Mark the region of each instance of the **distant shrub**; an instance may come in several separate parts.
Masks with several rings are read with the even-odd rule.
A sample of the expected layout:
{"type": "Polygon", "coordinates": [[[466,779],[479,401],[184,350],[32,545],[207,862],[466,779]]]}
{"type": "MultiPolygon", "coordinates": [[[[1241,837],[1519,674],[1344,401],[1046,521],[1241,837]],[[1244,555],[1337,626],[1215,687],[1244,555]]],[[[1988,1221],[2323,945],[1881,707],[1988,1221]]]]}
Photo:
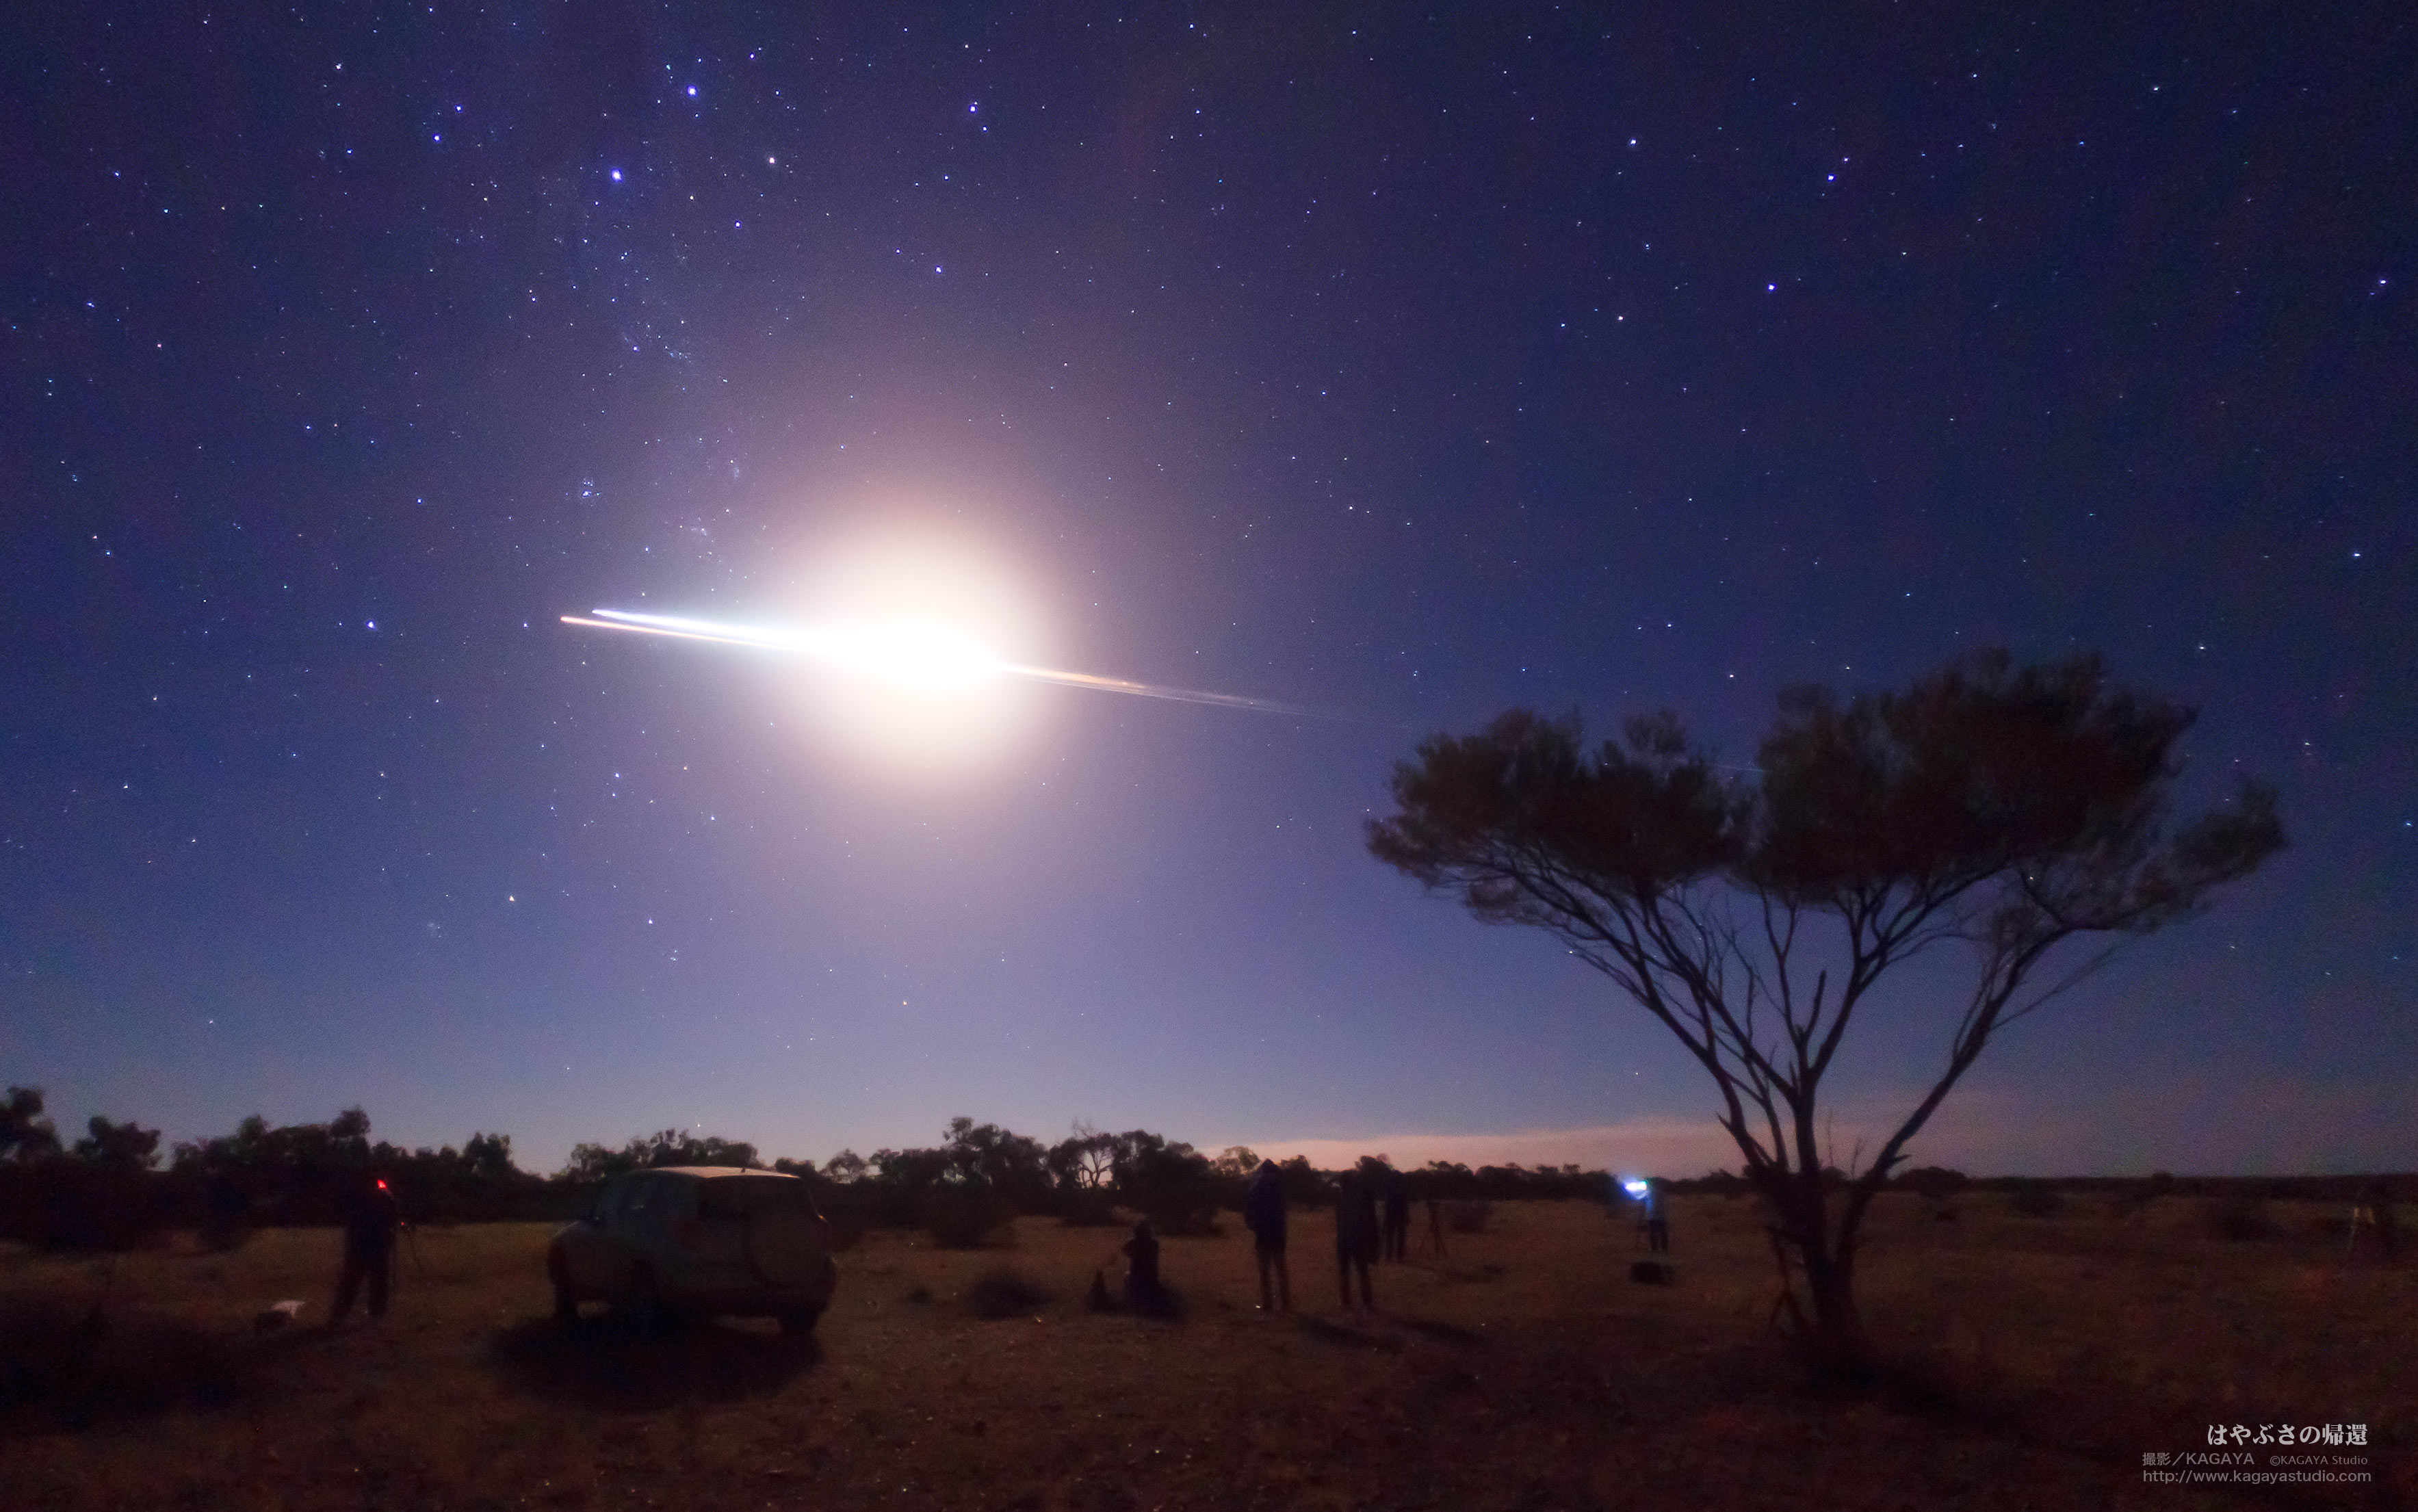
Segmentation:
{"type": "Polygon", "coordinates": [[[1676,1193],[1710,1195],[1730,1200],[1752,1194],[1752,1184],[1738,1174],[1725,1169],[1716,1169],[1702,1177],[1678,1179],[1670,1183],[1670,1189],[1676,1193]]]}
{"type": "Polygon", "coordinates": [[[2220,1200],[2211,1206],[2208,1214],[2210,1226],[2216,1236],[2227,1241],[2248,1242],[2272,1238],[2276,1231],[2276,1226],[2263,1199],[2242,1195],[2220,1200]]]}
{"type": "Polygon", "coordinates": [[[1189,1200],[1167,1200],[1147,1205],[1142,1210],[1161,1237],[1219,1237],[1224,1231],[1217,1220],[1218,1209],[1211,1202],[1189,1200]]]}
{"type": "Polygon", "coordinates": [[[927,1198],[923,1207],[922,1227],[940,1247],[953,1249],[975,1249],[1012,1222],[1015,1215],[1012,1206],[996,1193],[981,1189],[937,1192],[927,1198]]]}
{"type": "Polygon", "coordinates": [[[2009,1194],[2009,1205],[2012,1211],[2023,1215],[2036,1217],[2053,1216],[2062,1212],[2065,1206],[2064,1195],[2047,1183],[2024,1183],[2013,1187],[2009,1194]]]}
{"type": "Polygon", "coordinates": [[[1049,1301],[1049,1294],[1023,1274],[1010,1266],[997,1266],[980,1275],[964,1294],[969,1307],[976,1317],[989,1321],[1025,1315],[1049,1301]]]}
{"type": "Polygon", "coordinates": [[[1110,1226],[1115,1222],[1115,1204],[1111,1194],[1096,1188],[1078,1188],[1062,1193],[1057,1199],[1058,1215],[1062,1226],[1073,1228],[1094,1228],[1110,1226]]]}
{"type": "Polygon", "coordinates": [[[1962,1171],[1935,1166],[1912,1168],[1898,1175],[1890,1182],[1893,1187],[1913,1192],[1929,1201],[1941,1201],[1969,1185],[1969,1180],[1962,1171]]]}
{"type": "Polygon", "coordinates": [[[1476,1234],[1488,1231],[1491,1226],[1493,1209],[1492,1203],[1485,1200],[1460,1200],[1444,1204],[1445,1222],[1451,1232],[1465,1234],[1476,1234]]]}
{"type": "Polygon", "coordinates": [[[171,1215],[163,1179],[150,1170],[113,1168],[69,1156],[52,1156],[43,1160],[0,1165],[0,1237],[23,1240],[39,1248],[55,1251],[120,1252],[154,1245],[161,1240],[171,1215]]]}

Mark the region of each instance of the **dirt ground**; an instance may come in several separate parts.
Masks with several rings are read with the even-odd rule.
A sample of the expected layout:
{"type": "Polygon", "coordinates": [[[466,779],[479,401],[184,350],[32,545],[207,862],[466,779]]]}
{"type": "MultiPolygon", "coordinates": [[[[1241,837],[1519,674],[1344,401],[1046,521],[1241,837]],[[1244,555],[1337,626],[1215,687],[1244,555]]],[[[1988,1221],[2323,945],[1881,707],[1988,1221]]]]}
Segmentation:
{"type": "MultiPolygon", "coordinates": [[[[787,1341],[762,1322],[639,1333],[597,1317],[568,1332],[549,1321],[541,1225],[421,1229],[403,1252],[390,1316],[320,1334],[338,1246],[333,1231],[266,1231],[231,1256],[169,1251],[68,1261],[0,1247],[0,1508],[1314,1508],[2418,1506],[2418,1266],[2343,1254],[2332,1208],[2273,1206],[2273,1238],[2220,1239],[2203,1202],[2169,1198],[2129,1216],[2087,1198],[2048,1217],[2016,1214],[1998,1195],[1968,1194],[1946,1220],[1910,1195],[1886,1198],[1872,1221],[1861,1288],[1868,1318],[1903,1377],[1862,1393],[1811,1391],[1769,1326],[1775,1271],[1752,1202],[1701,1197],[1674,1202],[1675,1285],[1634,1284],[1635,1231],[1585,1204],[1497,1205],[1491,1229],[1379,1270],[1373,1314],[1338,1306],[1327,1217],[1294,1215],[1293,1315],[1259,1313],[1247,1236],[1166,1240],[1162,1266],[1183,1306],[1172,1320],[1085,1309],[1093,1270],[1110,1267],[1121,1231],[1024,1219],[1002,1247],[945,1253],[916,1235],[877,1231],[843,1258],[840,1291],[814,1340],[787,1341]],[[2213,1488],[2146,1480],[2196,1467],[2211,1426],[2364,1425],[2366,1446],[2309,1446],[2368,1482],[2213,1488]],[[977,1319],[967,1293],[983,1272],[1011,1265],[1049,1295],[1009,1319],[977,1319]],[[254,1334],[254,1315],[281,1298],[303,1300],[303,1328],[254,1334]]],[[[2251,1443],[2245,1468],[2268,1474],[2279,1451],[2251,1443]]]]}

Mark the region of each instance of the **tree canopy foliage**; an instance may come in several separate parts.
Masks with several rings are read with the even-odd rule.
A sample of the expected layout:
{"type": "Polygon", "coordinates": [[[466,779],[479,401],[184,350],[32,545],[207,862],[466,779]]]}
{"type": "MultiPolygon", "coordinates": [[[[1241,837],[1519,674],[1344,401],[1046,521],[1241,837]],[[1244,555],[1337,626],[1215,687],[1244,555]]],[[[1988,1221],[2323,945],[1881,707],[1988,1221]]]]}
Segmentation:
{"type": "Polygon", "coordinates": [[[668,1129],[635,1137],[618,1149],[594,1143],[575,1144],[562,1175],[574,1183],[594,1183],[635,1169],[678,1166],[755,1167],[761,1164],[756,1145],[714,1136],[702,1136],[677,1129],[668,1129]]]}
{"type": "Polygon", "coordinates": [[[56,1247],[123,1248],[169,1225],[190,1226],[212,1243],[235,1244],[253,1226],[332,1223],[342,1192],[367,1170],[390,1176],[411,1216],[497,1217],[546,1214],[565,1206],[542,1179],[515,1168],[509,1136],[476,1133],[461,1147],[406,1149],[372,1138],[369,1115],[355,1107],[324,1123],[275,1126],[258,1115],[245,1118],[231,1134],[177,1143],[167,1169],[161,1169],[161,1131],[95,1114],[73,1145],[63,1145],[44,1115],[45,1097],[40,1088],[10,1087],[0,1100],[0,1235],[56,1247]]]}
{"type": "Polygon", "coordinates": [[[1821,687],[1786,692],[1749,778],[1719,765],[1669,712],[1630,719],[1621,739],[1588,747],[1579,722],[1513,709],[1473,737],[1432,736],[1392,776],[1398,813],[1369,825],[1370,851],[1486,921],[1546,928],[1673,1032],[1717,1083],[1723,1125],[1745,1156],[1744,1175],[1776,1211],[1813,1304],[1811,1333],[1826,1349],[1861,1352],[1850,1279],[1859,1221],[1910,1142],[1998,1031],[2072,985],[2105,957],[2105,948],[2046,972],[2060,945],[2089,936],[2107,945],[2189,916],[2220,886],[2248,875],[2284,844],[2273,788],[2245,781],[2233,803],[2174,828],[2167,819],[2178,742],[2193,712],[2110,683],[2094,656],[2021,668],[1998,650],[1960,659],[1901,691],[1842,697],[1821,687]],[[1969,988],[1949,1009],[1942,1066],[1928,1092],[1886,1136],[1834,1213],[1826,1210],[1818,1096],[1859,1007],[1891,968],[1951,944],[1968,951],[1969,988]]]}
{"type": "Polygon", "coordinates": [[[54,1123],[44,1116],[45,1095],[40,1088],[10,1086],[0,1102],[0,1160],[30,1162],[58,1153],[61,1148],[54,1123]]]}

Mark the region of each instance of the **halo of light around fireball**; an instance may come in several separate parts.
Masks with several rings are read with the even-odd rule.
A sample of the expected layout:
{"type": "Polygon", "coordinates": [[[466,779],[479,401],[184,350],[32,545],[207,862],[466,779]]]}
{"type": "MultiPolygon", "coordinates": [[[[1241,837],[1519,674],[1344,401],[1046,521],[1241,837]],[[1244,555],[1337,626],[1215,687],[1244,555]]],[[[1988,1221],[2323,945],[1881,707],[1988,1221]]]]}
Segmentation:
{"type": "Polygon", "coordinates": [[[1047,691],[997,672],[1000,664],[1032,659],[1040,649],[1041,619],[1004,554],[937,530],[891,529],[810,549],[783,617],[825,643],[830,654],[789,664],[779,674],[796,688],[815,730],[886,770],[924,780],[938,772],[970,771],[1002,760],[1033,732],[1047,691]]]}

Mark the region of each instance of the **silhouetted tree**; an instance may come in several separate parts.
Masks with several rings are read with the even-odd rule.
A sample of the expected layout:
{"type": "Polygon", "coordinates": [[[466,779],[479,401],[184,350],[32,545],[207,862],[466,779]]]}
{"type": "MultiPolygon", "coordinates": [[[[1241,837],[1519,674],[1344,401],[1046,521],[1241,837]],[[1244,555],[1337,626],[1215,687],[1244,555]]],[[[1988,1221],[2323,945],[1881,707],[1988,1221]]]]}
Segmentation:
{"type": "Polygon", "coordinates": [[[882,1184],[920,1192],[953,1183],[959,1171],[944,1150],[926,1148],[901,1150],[884,1148],[877,1150],[869,1159],[874,1181],[882,1184]]]}
{"type": "Polygon", "coordinates": [[[521,1174],[513,1161],[511,1136],[474,1133],[462,1149],[462,1159],[469,1176],[487,1181],[506,1181],[521,1174]]]}
{"type": "Polygon", "coordinates": [[[344,1110],[326,1126],[326,1136],[329,1145],[341,1160],[350,1164],[365,1163],[369,1156],[369,1137],[372,1126],[369,1117],[363,1109],[357,1106],[344,1110]]]}
{"type": "Polygon", "coordinates": [[[1114,1168],[1114,1184],[1118,1202],[1147,1214],[1162,1234],[1189,1234],[1208,1230],[1219,1204],[1219,1190],[1208,1159],[1190,1145],[1139,1128],[1117,1136],[1118,1150],[1114,1168]]]}
{"type": "Polygon", "coordinates": [[[559,1178],[575,1184],[595,1183],[631,1170],[675,1166],[756,1167],[761,1164],[756,1145],[712,1136],[696,1136],[676,1129],[667,1129],[634,1138],[619,1150],[594,1143],[576,1143],[559,1178]]]}
{"type": "Polygon", "coordinates": [[[1417,1173],[1416,1185],[1423,1197],[1442,1199],[1468,1196],[1476,1190],[1476,1176],[1469,1167],[1461,1163],[1432,1160],[1417,1173]]]}
{"type": "Polygon", "coordinates": [[[362,1109],[353,1107],[327,1123],[271,1127],[260,1114],[245,1118],[233,1134],[176,1144],[172,1157],[173,1170],[187,1182],[215,1183],[241,1194],[259,1217],[274,1222],[327,1222],[334,1215],[334,1196],[376,1159],[391,1163],[408,1154],[390,1145],[370,1143],[371,1121],[362,1109]]]}
{"type": "Polygon", "coordinates": [[[0,1105],[0,1159],[25,1161],[38,1160],[59,1153],[60,1145],[54,1123],[44,1116],[45,1098],[42,1089],[10,1086],[0,1105]]]}
{"type": "Polygon", "coordinates": [[[1118,1138],[1078,1120],[1069,1138],[1050,1149],[1046,1158],[1049,1170],[1061,1187],[1090,1190],[1103,1189],[1111,1184],[1120,1147],[1118,1138]]]}
{"type": "Polygon", "coordinates": [[[2166,835],[2163,825],[2177,741],[2193,713],[2109,684],[2095,656],[2018,669],[1996,650],[1962,659],[1899,692],[1841,699],[1822,688],[1789,691],[1758,753],[1759,783],[1729,778],[1668,713],[1630,720],[1623,741],[1586,750],[1578,723],[1514,710],[1474,737],[1431,736],[1391,778],[1399,813],[1368,827],[1371,852],[1433,889],[1452,891],[1482,921],[1543,926],[1674,1032],[1716,1081],[1726,1128],[1799,1266],[1811,1310],[1805,1340],[1826,1361],[1860,1360],[1866,1346],[1851,1287],[1859,1220],[1912,1139],[1999,1029],[2037,1008],[2105,959],[2105,950],[2035,985],[2051,954],[2076,937],[2141,935],[2192,913],[2215,888],[2249,874],[2284,843],[2272,789],[2244,782],[2236,803],[2166,835]],[[1942,1072],[1831,1208],[1817,1136],[1820,1084],[1873,985],[1899,964],[1951,940],[1972,950],[1971,986],[1955,1009],[1942,1072]]]}
{"type": "Polygon", "coordinates": [[[1321,1207],[1332,1199],[1333,1183],[1311,1164],[1306,1155],[1296,1154],[1278,1164],[1283,1175],[1284,1189],[1291,1203],[1308,1207],[1321,1207]]]}
{"type": "Polygon", "coordinates": [[[152,1170],[160,1163],[161,1130],[144,1129],[130,1121],[121,1124],[99,1114],[88,1119],[88,1136],[77,1140],[71,1152],[77,1159],[107,1168],[135,1171],[152,1170]]]}
{"type": "Polygon", "coordinates": [[[994,1123],[975,1124],[970,1117],[954,1118],[946,1130],[948,1143],[944,1148],[957,1184],[984,1187],[1000,1195],[1020,1211],[1035,1211],[1046,1204],[1051,1182],[1043,1148],[1034,1138],[1011,1132],[994,1123]]]}
{"type": "Polygon", "coordinates": [[[1248,1147],[1236,1145],[1225,1148],[1211,1162],[1212,1171],[1222,1180],[1247,1179],[1256,1168],[1262,1158],[1248,1147]]]}

